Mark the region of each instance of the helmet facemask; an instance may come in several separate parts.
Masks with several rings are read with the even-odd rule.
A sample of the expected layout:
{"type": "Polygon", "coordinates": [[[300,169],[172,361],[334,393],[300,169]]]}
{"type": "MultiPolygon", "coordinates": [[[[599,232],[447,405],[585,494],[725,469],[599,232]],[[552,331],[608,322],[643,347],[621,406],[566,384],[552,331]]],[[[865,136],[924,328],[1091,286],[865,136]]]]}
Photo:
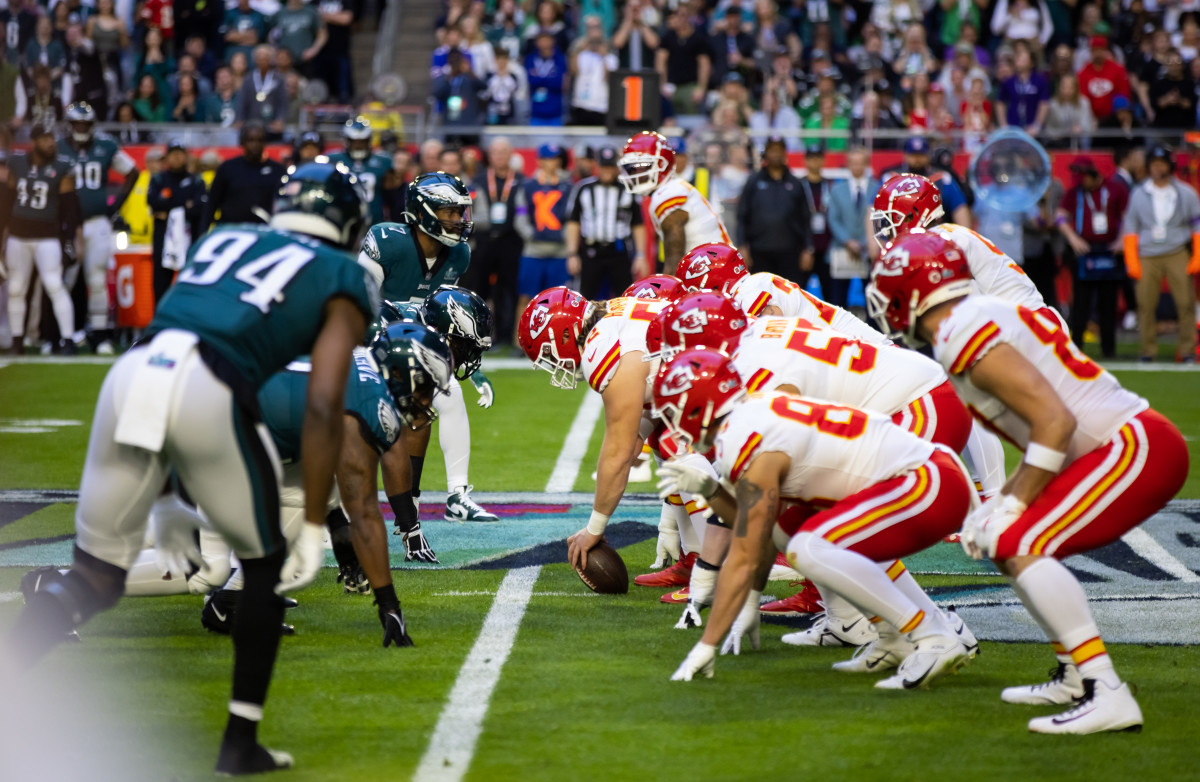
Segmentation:
{"type": "Polygon", "coordinates": [[[666,171],[668,163],[664,158],[644,153],[630,153],[621,157],[619,164],[621,169],[617,177],[629,192],[636,195],[645,195],[653,192],[657,187],[661,174],[666,171]]]}

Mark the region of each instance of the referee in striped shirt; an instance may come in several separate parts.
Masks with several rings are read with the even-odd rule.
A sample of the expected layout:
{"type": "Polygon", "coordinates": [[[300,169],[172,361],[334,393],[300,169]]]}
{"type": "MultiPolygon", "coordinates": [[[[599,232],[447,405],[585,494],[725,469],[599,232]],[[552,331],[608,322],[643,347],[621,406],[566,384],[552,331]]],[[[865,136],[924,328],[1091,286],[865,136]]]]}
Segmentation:
{"type": "Polygon", "coordinates": [[[580,277],[580,293],[589,300],[618,296],[633,282],[634,268],[644,269],[645,231],[639,202],[618,181],[618,153],[613,147],[605,146],[597,151],[597,175],[579,181],[572,190],[568,204],[566,230],[569,274],[580,277]]]}

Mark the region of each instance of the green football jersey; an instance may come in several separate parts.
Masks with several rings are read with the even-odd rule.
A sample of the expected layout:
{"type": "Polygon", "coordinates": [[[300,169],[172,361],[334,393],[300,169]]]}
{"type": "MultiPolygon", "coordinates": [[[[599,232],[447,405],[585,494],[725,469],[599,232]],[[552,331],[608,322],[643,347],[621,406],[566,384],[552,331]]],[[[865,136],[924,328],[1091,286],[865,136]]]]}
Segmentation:
{"type": "Polygon", "coordinates": [[[348,254],[312,238],[259,225],[239,224],[218,227],[191,246],[185,266],[160,303],[149,327],[149,334],[171,328],[191,331],[234,364],[255,388],[298,356],[309,353],[320,330],[325,302],[341,294],[355,303],[370,323],[378,311],[378,294],[371,276],[348,254]]]}
{"type": "MultiPolygon", "coordinates": [[[[400,435],[401,419],[385,384],[365,349],[359,348],[354,352],[354,363],[349,373],[344,400],[344,411],[358,421],[360,433],[369,445],[381,454],[392,447],[400,435]]],[[[270,432],[280,456],[285,462],[299,460],[308,381],[311,365],[306,357],[288,364],[288,369],[269,378],[258,394],[263,420],[270,432]]]]}
{"type": "MultiPolygon", "coordinates": [[[[17,152],[11,156],[8,162],[9,178],[15,188],[15,198],[11,214],[14,220],[57,226],[60,219],[60,189],[63,179],[72,173],[72,162],[61,154],[47,164],[35,167],[29,153],[17,152]]],[[[56,228],[53,235],[57,235],[56,228]]]]}
{"type": "Polygon", "coordinates": [[[415,235],[416,228],[404,224],[388,222],[372,226],[363,241],[359,261],[365,265],[369,262],[378,265],[383,271],[381,294],[383,299],[396,302],[411,301],[423,301],[441,285],[455,285],[468,268],[470,261],[470,247],[465,241],[448,248],[443,245],[432,267],[427,264],[415,235]]]}
{"type": "Polygon", "coordinates": [[[114,139],[102,133],[96,133],[87,147],[81,151],[67,139],[61,139],[58,143],[58,153],[71,161],[83,219],[108,215],[108,186],[110,170],[114,170],[123,177],[136,168],[134,160],[122,150],[114,139]]]}
{"type": "Polygon", "coordinates": [[[328,155],[332,163],[343,163],[354,173],[365,190],[370,209],[371,224],[384,222],[382,189],[386,175],[393,170],[392,160],[386,155],[373,153],[363,160],[353,160],[346,151],[328,155]]]}

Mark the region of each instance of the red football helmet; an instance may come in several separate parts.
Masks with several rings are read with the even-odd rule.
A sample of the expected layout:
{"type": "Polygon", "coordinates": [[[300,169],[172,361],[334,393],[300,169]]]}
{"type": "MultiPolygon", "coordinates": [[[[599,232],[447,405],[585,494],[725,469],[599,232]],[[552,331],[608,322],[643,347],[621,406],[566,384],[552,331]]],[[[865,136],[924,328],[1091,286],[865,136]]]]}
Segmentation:
{"type": "Polygon", "coordinates": [[[928,228],[944,216],[940,192],[935,184],[924,176],[908,173],[901,173],[890,178],[881,186],[874,199],[871,217],[874,236],[881,247],[901,234],[916,228],[928,228]]]}
{"type": "Polygon", "coordinates": [[[582,359],[580,348],[583,324],[595,306],[579,293],[562,286],[545,290],[532,299],[521,316],[518,326],[518,343],[529,359],[538,367],[552,373],[552,385],[566,389],[575,389],[578,381],[577,373],[582,359]]]}
{"type": "Polygon", "coordinates": [[[735,247],[722,243],[710,243],[697,246],[688,252],[679,263],[677,271],[679,276],[688,290],[714,290],[732,296],[732,289],[737,281],[748,274],[748,268],[744,259],[735,247]]]}
{"type": "Polygon", "coordinates": [[[635,283],[627,288],[622,295],[628,297],[663,300],[673,302],[677,300],[687,292],[681,280],[676,276],[662,274],[647,277],[635,283]]]}
{"type": "Polygon", "coordinates": [[[965,255],[959,247],[938,235],[916,228],[888,244],[873,269],[873,281],[867,286],[866,297],[869,312],[884,332],[915,347],[925,343],[915,334],[917,319],[932,307],[943,302],[970,294],[973,288],[972,278],[965,255]]]}
{"type": "Polygon", "coordinates": [[[618,178],[628,191],[636,195],[646,195],[651,193],[673,173],[675,164],[675,151],[667,139],[659,133],[652,131],[642,131],[629,139],[623,148],[618,163],[620,170],[618,178]]]}
{"type": "Polygon", "coordinates": [[[686,295],[661,314],[661,334],[662,350],[666,357],[670,357],[685,349],[703,347],[716,349],[731,354],[736,348],[742,334],[748,326],[748,318],[729,297],[714,291],[698,291],[686,295]]]}
{"type": "Polygon", "coordinates": [[[661,368],[653,383],[653,412],[667,424],[673,436],[686,446],[691,445],[702,451],[710,447],[709,437],[715,432],[716,424],[736,406],[746,395],[742,381],[728,356],[718,350],[700,348],[685,350],[661,368]]]}

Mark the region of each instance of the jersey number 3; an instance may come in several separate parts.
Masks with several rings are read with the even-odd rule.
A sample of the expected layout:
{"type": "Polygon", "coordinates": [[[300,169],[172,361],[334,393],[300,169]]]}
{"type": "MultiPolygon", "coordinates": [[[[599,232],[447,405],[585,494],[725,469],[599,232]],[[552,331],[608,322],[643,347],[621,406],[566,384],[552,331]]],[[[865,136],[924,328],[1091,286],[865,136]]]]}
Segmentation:
{"type": "MultiPolygon", "coordinates": [[[[240,294],[239,299],[254,306],[266,315],[272,302],[283,301],[283,290],[291,280],[315,255],[314,251],[298,245],[290,244],[267,253],[236,270],[233,277],[251,288],[240,294]]],[[[198,285],[212,285],[223,279],[233,266],[262,236],[255,233],[231,231],[212,235],[199,245],[193,254],[190,265],[181,272],[177,282],[198,285]]]]}
{"type": "Polygon", "coordinates": [[[49,184],[41,180],[28,180],[20,177],[17,181],[17,205],[35,210],[41,210],[45,208],[48,202],[49,184]]]}

